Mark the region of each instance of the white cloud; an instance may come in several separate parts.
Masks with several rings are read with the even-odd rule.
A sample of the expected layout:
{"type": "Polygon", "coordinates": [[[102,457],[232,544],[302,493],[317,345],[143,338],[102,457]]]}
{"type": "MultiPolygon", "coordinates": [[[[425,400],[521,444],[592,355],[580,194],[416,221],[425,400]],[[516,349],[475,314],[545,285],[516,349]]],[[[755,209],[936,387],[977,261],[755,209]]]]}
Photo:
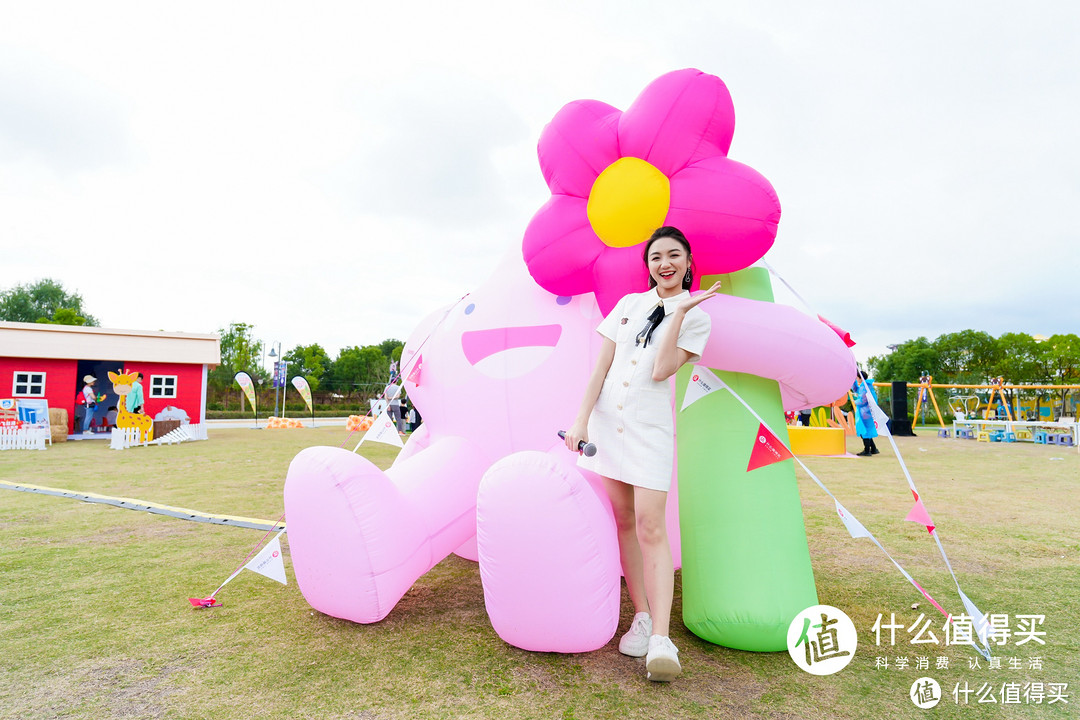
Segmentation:
{"type": "Polygon", "coordinates": [[[406,336],[422,317],[481,283],[547,197],[534,152],[543,125],[567,101],[590,96],[624,109],[650,80],[669,70],[693,65],[726,79],[739,117],[731,156],[760,170],[776,186],[785,212],[770,260],[823,315],[853,332],[859,354],[913,337],[963,329],[1064,333],[1080,327],[1079,253],[1071,211],[1080,195],[1080,143],[1073,129],[1079,95],[1073,49],[1080,13],[1071,3],[1038,3],[1019,15],[1011,5],[915,3],[899,6],[781,2],[566,2],[514,3],[319,4],[251,3],[17,5],[0,22],[0,288],[50,275],[84,296],[87,308],[108,326],[212,331],[233,321],[254,323],[259,336],[287,344],[319,342],[330,349],[406,336]]]}

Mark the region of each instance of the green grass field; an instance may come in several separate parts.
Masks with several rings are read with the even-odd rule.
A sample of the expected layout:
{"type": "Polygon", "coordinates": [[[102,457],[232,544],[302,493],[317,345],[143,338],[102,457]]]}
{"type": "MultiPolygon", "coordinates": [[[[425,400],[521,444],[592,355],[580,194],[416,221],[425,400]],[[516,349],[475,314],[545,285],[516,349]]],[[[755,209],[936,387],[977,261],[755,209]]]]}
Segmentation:
{"type": "MultiPolygon", "coordinates": [[[[294,583],[284,535],[289,586],[245,571],[219,594],[220,609],[192,609],[186,598],[213,592],[265,533],[260,531],[198,523],[68,499],[0,489],[0,720],[48,718],[299,718],[324,719],[432,718],[876,718],[1075,717],[1080,703],[1080,458],[1075,449],[937,439],[930,431],[898,440],[966,594],[986,613],[1029,614],[1045,614],[1045,644],[1009,642],[996,650],[1002,667],[969,669],[977,654],[967,646],[911,645],[901,630],[895,647],[875,647],[871,627],[880,612],[910,626],[924,612],[942,641],[942,619],[869,540],[852,540],[834,513],[832,501],[799,471],[805,518],[820,601],[843,609],[856,622],[860,644],[853,662],[836,676],[816,677],[799,670],[787,655],[740,652],[702,642],[675,621],[671,635],[681,651],[685,674],[669,686],[646,681],[642,662],[619,655],[615,639],[600,651],[576,655],[532,654],[507,645],[493,632],[484,612],[483,592],[475,563],[451,556],[418,582],[385,621],[364,627],[313,612],[294,583]],[[1004,703],[1012,683],[1068,683],[1068,704],[1004,703]],[[918,710],[907,697],[911,684],[924,674],[940,681],[945,697],[934,710],[918,710]],[[955,704],[951,689],[966,682],[970,688],[993,687],[996,702],[955,704]],[[889,669],[874,667],[878,657],[889,657],[889,669]],[[915,669],[918,657],[928,658],[929,670],[915,669]],[[949,658],[949,669],[936,669],[939,657],[949,658]]],[[[338,445],[346,438],[342,427],[290,431],[216,430],[206,442],[112,452],[104,442],[67,442],[44,451],[0,453],[0,480],[133,498],[215,513],[275,520],[283,513],[282,490],[288,464],[300,449],[316,444],[338,445]]],[[[807,458],[806,463],[948,611],[963,610],[933,541],[923,527],[903,520],[913,502],[899,468],[882,439],[882,456],[851,459],[807,458]]],[[[393,462],[394,448],[365,445],[360,451],[384,468],[393,462]]],[[[624,596],[622,632],[633,613],[624,596]]],[[[674,612],[681,610],[678,574],[674,612]]]]}

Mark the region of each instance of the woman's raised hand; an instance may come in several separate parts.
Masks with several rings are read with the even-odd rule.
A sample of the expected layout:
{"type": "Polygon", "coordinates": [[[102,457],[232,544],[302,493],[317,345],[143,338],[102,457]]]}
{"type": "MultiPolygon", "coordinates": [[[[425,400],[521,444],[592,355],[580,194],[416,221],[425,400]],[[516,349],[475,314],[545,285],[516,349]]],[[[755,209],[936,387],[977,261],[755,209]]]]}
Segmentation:
{"type": "Polygon", "coordinates": [[[721,287],[721,281],[718,280],[708,289],[681,302],[677,309],[685,312],[706,300],[717,295],[721,287]]]}

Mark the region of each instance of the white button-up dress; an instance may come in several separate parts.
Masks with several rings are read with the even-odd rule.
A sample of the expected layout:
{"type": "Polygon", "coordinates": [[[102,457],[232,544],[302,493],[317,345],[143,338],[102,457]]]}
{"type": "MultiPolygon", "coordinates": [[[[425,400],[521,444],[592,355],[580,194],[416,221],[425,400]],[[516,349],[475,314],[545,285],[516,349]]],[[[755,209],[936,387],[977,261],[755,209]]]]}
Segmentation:
{"type": "MultiPolygon", "coordinates": [[[[688,291],[664,300],[665,318],[654,331],[646,347],[635,342],[649,315],[661,300],[654,288],[648,292],[624,296],[597,328],[598,332],[616,343],[615,355],[588,423],[589,440],[597,446],[597,453],[592,457],[579,456],[578,465],[597,474],[636,486],[663,491],[669,490],[674,462],[674,429],[672,388],[669,380],[653,381],[652,375],[657,348],[672,326],[669,316],[682,301],[689,297],[688,291]]],[[[711,327],[710,316],[695,306],[685,316],[675,345],[691,354],[690,362],[697,362],[707,342],[711,327]]]]}

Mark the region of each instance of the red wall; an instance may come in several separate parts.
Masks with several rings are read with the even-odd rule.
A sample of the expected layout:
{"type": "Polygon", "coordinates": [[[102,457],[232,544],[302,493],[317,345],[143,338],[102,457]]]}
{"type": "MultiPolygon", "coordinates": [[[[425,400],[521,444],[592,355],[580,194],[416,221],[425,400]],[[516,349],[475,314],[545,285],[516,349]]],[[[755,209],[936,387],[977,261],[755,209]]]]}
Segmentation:
{"type": "MultiPolygon", "coordinates": [[[[152,417],[169,405],[183,409],[188,415],[192,423],[200,422],[202,407],[202,365],[137,362],[124,364],[125,372],[138,371],[143,373],[144,412],[152,417]],[[177,396],[173,398],[150,398],[151,375],[176,375],[177,396]]],[[[0,357],[0,398],[13,398],[14,372],[46,372],[45,397],[50,408],[65,408],[68,413],[68,434],[74,433],[75,399],[83,384],[77,378],[77,360],[68,360],[0,357]]]]}
{"type": "Polygon", "coordinates": [[[0,398],[13,398],[13,381],[15,372],[46,372],[45,385],[45,397],[50,408],[65,408],[68,413],[69,435],[72,431],[76,396],[81,388],[76,379],[77,361],[68,360],[0,357],[0,398]]]}
{"type": "Polygon", "coordinates": [[[179,407],[187,413],[192,423],[198,423],[201,417],[202,403],[202,365],[137,362],[128,362],[124,364],[125,374],[136,370],[144,375],[141,380],[145,404],[143,412],[153,417],[167,406],[179,407]],[[177,397],[173,398],[151,398],[151,379],[152,375],[177,375],[176,386],[177,397]]]}

